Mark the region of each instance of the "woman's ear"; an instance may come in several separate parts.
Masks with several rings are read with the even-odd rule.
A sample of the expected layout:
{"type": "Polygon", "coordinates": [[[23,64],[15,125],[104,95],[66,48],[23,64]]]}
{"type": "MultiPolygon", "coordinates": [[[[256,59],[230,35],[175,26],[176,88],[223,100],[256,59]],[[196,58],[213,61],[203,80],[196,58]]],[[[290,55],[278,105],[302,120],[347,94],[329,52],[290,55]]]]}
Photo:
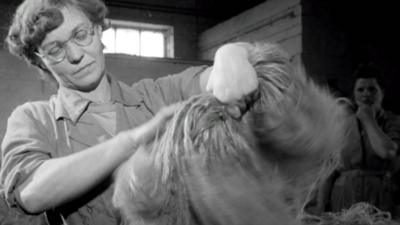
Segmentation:
{"type": "Polygon", "coordinates": [[[101,43],[102,49],[103,51],[106,47],[102,41],[103,29],[104,28],[100,25],[95,25],[94,30],[95,28],[95,33],[97,33],[99,37],[101,43]]]}
{"type": "Polygon", "coordinates": [[[97,23],[94,27],[95,32],[99,35],[100,39],[102,38],[103,30],[102,26],[98,24],[97,23]]]}

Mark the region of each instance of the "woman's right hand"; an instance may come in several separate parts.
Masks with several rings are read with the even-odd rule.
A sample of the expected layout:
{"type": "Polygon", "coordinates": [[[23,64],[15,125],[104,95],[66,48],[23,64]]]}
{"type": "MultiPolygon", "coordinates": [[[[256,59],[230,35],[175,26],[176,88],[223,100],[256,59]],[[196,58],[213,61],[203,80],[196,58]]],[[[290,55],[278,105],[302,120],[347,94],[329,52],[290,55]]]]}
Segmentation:
{"type": "Polygon", "coordinates": [[[132,138],[136,144],[145,144],[149,142],[154,139],[154,138],[159,131],[164,129],[166,123],[174,114],[179,107],[180,103],[176,103],[171,105],[161,108],[154,117],[145,123],[135,128],[130,131],[129,132],[132,138]]]}
{"type": "Polygon", "coordinates": [[[375,120],[375,117],[376,111],[372,106],[366,105],[359,105],[359,106],[356,112],[356,116],[363,122],[371,122],[375,120]]]}

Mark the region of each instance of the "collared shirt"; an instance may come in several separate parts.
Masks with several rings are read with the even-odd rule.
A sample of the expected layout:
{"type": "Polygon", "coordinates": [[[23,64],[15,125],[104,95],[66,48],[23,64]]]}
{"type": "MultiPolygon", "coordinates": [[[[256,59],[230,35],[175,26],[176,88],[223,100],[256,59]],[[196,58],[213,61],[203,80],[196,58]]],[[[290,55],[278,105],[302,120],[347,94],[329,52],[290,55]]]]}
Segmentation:
{"type": "MultiPolygon", "coordinates": [[[[51,97],[49,101],[29,102],[17,107],[9,117],[7,130],[2,143],[2,165],[0,173],[1,184],[3,185],[5,197],[9,205],[13,207],[19,207],[18,188],[42,162],[48,159],[65,156],[85,149],[112,137],[112,133],[109,132],[100,125],[98,120],[91,112],[95,113],[101,105],[96,104],[74,92],[67,89],[59,89],[57,95],[51,97]]],[[[133,128],[149,120],[163,106],[186,99],[191,96],[200,93],[199,80],[199,74],[207,67],[192,67],[176,75],[172,75],[155,80],[147,79],[141,81],[130,87],[123,83],[119,82],[112,76],[108,76],[111,87],[111,105],[105,106],[107,110],[115,111],[116,133],[133,128]]],[[[69,225],[78,224],[92,225],[90,224],[118,224],[118,217],[111,204],[112,187],[109,180],[105,180],[90,193],[75,201],[60,207],[49,213],[48,217],[55,219],[54,224],[61,223],[60,217],[65,218],[69,225]]]]}

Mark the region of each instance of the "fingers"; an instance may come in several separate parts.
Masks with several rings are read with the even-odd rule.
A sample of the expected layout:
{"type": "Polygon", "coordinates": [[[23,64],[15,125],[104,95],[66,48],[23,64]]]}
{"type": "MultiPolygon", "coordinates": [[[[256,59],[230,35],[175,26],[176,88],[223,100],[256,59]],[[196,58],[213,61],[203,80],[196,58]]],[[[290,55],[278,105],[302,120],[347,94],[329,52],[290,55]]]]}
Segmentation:
{"type": "Polygon", "coordinates": [[[244,95],[242,99],[227,104],[226,109],[229,114],[234,118],[236,119],[240,119],[251,107],[254,103],[254,102],[260,98],[260,93],[258,89],[257,90],[245,96],[244,95]]]}
{"type": "Polygon", "coordinates": [[[242,113],[240,107],[237,105],[227,105],[226,109],[229,115],[236,119],[240,119],[242,115],[242,113]]]}
{"type": "Polygon", "coordinates": [[[374,111],[373,107],[366,105],[360,105],[357,110],[356,114],[359,119],[363,121],[366,120],[374,120],[375,116],[375,109],[374,111]]]}
{"type": "Polygon", "coordinates": [[[163,130],[164,127],[167,121],[172,117],[179,107],[180,104],[176,103],[169,106],[164,107],[151,119],[147,122],[136,128],[132,130],[134,136],[137,142],[141,144],[145,144],[151,141],[152,141],[159,131],[163,130]]]}
{"type": "Polygon", "coordinates": [[[232,44],[221,47],[216,53],[213,66],[207,83],[206,90],[212,92],[215,97],[220,101],[224,103],[229,103],[238,100],[252,92],[258,87],[258,81],[256,71],[249,61],[248,56],[247,48],[244,48],[243,45],[232,44]]]}
{"type": "Polygon", "coordinates": [[[156,117],[158,117],[165,120],[171,118],[177,110],[181,104],[182,103],[175,103],[168,106],[166,106],[160,109],[158,113],[157,112],[156,117]]]}

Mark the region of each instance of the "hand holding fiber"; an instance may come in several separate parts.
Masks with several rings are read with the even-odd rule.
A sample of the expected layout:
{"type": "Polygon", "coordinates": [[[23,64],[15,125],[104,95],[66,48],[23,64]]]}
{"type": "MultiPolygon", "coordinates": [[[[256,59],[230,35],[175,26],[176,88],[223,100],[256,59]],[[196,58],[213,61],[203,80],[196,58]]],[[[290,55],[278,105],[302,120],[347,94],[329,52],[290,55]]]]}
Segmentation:
{"type": "Polygon", "coordinates": [[[166,122],[172,117],[177,108],[178,104],[173,104],[160,109],[159,111],[152,119],[145,123],[132,130],[131,131],[131,136],[135,143],[140,144],[145,144],[151,141],[152,141],[159,131],[163,130],[166,122]]]}
{"type": "Polygon", "coordinates": [[[226,103],[240,100],[246,96],[256,91],[258,87],[258,82],[256,72],[248,59],[248,50],[249,44],[241,43],[234,43],[222,46],[215,54],[214,64],[207,84],[206,90],[212,92],[215,97],[222,102],[226,103]]]}

